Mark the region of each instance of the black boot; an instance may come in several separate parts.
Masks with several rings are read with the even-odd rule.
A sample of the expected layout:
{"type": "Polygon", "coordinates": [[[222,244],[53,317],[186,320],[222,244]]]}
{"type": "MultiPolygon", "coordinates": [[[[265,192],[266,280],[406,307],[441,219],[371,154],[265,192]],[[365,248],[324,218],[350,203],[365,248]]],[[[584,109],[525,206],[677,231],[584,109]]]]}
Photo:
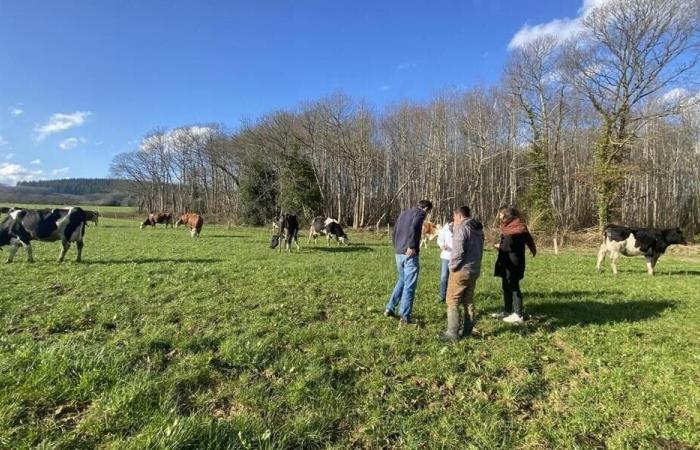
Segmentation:
{"type": "Polygon", "coordinates": [[[440,341],[453,343],[458,341],[459,339],[460,312],[458,306],[448,306],[447,311],[447,332],[439,337],[440,341]]]}

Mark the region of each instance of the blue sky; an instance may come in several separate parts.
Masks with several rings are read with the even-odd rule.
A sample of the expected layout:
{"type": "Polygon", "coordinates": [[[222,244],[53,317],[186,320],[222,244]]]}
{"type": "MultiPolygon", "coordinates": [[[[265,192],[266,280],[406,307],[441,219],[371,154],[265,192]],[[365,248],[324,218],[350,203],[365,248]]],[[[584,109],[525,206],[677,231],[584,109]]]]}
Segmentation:
{"type": "Polygon", "coordinates": [[[242,120],[339,91],[366,100],[378,108],[406,99],[422,101],[443,90],[492,83],[499,79],[512,39],[548,31],[564,34],[585,6],[602,0],[328,1],[198,1],[158,0],[0,0],[0,183],[12,184],[19,179],[67,177],[99,177],[108,175],[110,162],[117,153],[137,148],[138,138],[155,128],[212,122],[234,127],[242,120]]]}

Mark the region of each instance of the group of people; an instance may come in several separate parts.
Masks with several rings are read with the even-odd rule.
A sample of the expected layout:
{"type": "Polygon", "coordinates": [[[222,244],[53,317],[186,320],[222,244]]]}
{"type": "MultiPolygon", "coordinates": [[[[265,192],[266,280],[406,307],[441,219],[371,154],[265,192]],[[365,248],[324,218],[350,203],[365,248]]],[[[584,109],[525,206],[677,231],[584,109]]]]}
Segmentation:
{"type": "MultiPolygon", "coordinates": [[[[439,337],[444,341],[455,342],[472,334],[475,321],[474,296],[477,280],[480,276],[484,244],[484,234],[482,222],[472,217],[469,206],[460,206],[454,210],[452,222],[443,225],[437,238],[441,253],[440,295],[437,300],[447,305],[447,331],[439,337]]],[[[524,321],[523,298],[519,282],[524,277],[526,246],[530,249],[532,256],[536,255],[535,243],[525,223],[517,209],[511,206],[504,206],[499,209],[497,218],[500,226],[500,239],[494,246],[498,251],[494,274],[502,279],[503,301],[503,311],[491,315],[508,323],[516,324],[524,321]]],[[[413,325],[411,316],[420,269],[419,255],[422,225],[433,206],[429,200],[421,200],[415,207],[402,211],[395,225],[392,238],[398,275],[396,284],[384,312],[386,317],[399,317],[399,328],[413,325]]]]}

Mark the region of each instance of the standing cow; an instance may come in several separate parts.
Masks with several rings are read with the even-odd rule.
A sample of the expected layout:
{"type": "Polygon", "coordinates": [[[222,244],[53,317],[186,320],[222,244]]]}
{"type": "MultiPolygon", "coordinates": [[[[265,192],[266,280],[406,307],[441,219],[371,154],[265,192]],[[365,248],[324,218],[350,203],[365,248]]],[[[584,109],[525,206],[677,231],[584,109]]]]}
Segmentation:
{"type": "Polygon", "coordinates": [[[166,229],[169,224],[172,229],[173,227],[173,215],[170,213],[156,212],[158,213],[150,213],[146,219],[141,223],[140,228],[142,229],[147,226],[151,226],[156,229],[156,224],[165,224],[166,229]]]}
{"type": "Polygon", "coordinates": [[[423,248],[427,247],[428,243],[433,240],[439,235],[440,227],[429,221],[425,221],[422,226],[421,234],[422,236],[420,243],[420,247],[423,248]]]}
{"type": "Polygon", "coordinates": [[[282,245],[280,245],[283,238],[288,252],[291,251],[291,246],[292,240],[298,251],[300,247],[298,244],[299,223],[296,215],[290,214],[282,214],[276,219],[277,227],[277,231],[272,237],[270,247],[272,249],[279,247],[279,251],[282,252],[282,245]]]}
{"type": "Polygon", "coordinates": [[[185,213],[180,216],[175,225],[178,227],[183,224],[190,229],[191,237],[199,237],[203,226],[203,218],[199,214],[191,213],[185,213]]]}
{"type": "Polygon", "coordinates": [[[310,227],[308,243],[313,239],[315,244],[319,235],[325,234],[327,238],[327,245],[330,245],[330,240],[331,238],[335,239],[338,245],[344,244],[349,245],[349,238],[340,225],[338,221],[332,218],[326,218],[325,220],[319,216],[314,219],[310,227]]]}
{"type": "Polygon", "coordinates": [[[72,242],[76,242],[77,252],[76,262],[81,262],[85,231],[86,217],[85,211],[78,207],[67,209],[43,209],[39,210],[21,209],[12,209],[0,224],[0,247],[10,245],[9,255],[7,262],[12,262],[20,246],[25,248],[28,262],[33,262],[33,256],[31,244],[32,240],[47,242],[61,241],[62,248],[57,262],[62,262],[72,242]]]}
{"type": "Polygon", "coordinates": [[[611,264],[614,275],[618,274],[617,261],[620,255],[629,256],[645,256],[648,274],[653,276],[655,272],[655,266],[659,258],[671,244],[688,245],[680,228],[663,229],[643,228],[632,228],[615,225],[607,225],[603,230],[604,240],[600,247],[596,266],[598,273],[602,270],[601,266],[607,254],[610,253],[611,264]]]}

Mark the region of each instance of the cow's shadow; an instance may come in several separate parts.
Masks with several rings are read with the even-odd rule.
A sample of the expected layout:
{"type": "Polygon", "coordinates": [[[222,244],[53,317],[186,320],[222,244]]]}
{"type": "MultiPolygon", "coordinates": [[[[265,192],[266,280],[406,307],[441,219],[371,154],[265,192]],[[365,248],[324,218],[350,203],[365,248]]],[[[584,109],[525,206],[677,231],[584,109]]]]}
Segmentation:
{"type": "Polygon", "coordinates": [[[136,258],[130,259],[119,260],[115,259],[97,260],[85,260],[80,264],[93,265],[107,265],[130,264],[154,264],[163,263],[186,264],[193,264],[216,263],[224,261],[223,259],[213,258],[136,258]]]}
{"type": "Polygon", "coordinates": [[[560,328],[621,323],[632,323],[652,319],[658,317],[665,311],[676,307],[677,302],[672,300],[639,300],[604,302],[590,296],[596,292],[572,291],[565,291],[558,293],[527,293],[525,297],[528,320],[519,326],[506,325],[490,334],[498,334],[511,332],[524,335],[539,330],[553,331],[560,328]],[[557,300],[540,302],[536,301],[537,298],[548,298],[557,300]],[[582,294],[588,294],[587,298],[576,300],[582,294]],[[527,302],[529,297],[533,302],[527,302]]]}
{"type": "Polygon", "coordinates": [[[319,247],[309,246],[307,248],[322,252],[339,253],[367,252],[371,252],[375,250],[367,246],[363,245],[337,246],[321,246],[317,246],[319,247]]]}

